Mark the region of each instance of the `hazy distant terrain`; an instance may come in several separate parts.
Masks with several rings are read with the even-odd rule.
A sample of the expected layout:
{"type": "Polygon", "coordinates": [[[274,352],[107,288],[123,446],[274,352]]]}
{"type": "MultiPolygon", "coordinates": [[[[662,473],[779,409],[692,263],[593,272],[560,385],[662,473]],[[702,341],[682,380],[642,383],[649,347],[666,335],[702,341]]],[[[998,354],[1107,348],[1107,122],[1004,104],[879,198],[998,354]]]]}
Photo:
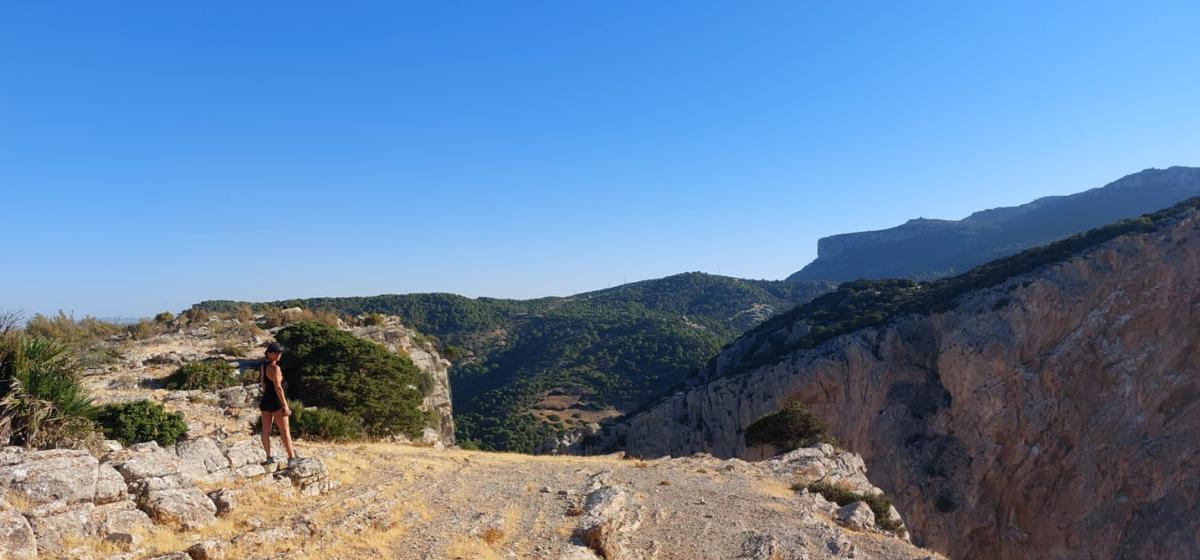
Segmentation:
{"type": "Polygon", "coordinates": [[[1163,208],[1200,193],[1200,168],[1172,167],[1166,170],[1150,169],[1127,176],[1103,187],[1068,196],[1045,197],[1021,206],[979,211],[962,220],[915,219],[897,227],[876,231],[843,234],[821,239],[818,243],[818,258],[787,279],[846,281],[891,278],[929,279],[960,274],[980,264],[1038,246],[1125,218],[1134,217],[1163,208]]]}

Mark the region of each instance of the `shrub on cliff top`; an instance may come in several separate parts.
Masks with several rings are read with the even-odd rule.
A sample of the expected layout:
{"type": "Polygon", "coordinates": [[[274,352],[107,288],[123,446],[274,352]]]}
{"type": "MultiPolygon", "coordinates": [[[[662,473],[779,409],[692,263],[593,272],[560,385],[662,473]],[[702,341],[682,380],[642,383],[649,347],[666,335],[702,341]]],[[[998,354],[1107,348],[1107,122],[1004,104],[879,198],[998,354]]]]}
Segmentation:
{"type": "Polygon", "coordinates": [[[802,447],[806,447],[822,443],[837,445],[836,439],[829,435],[827,426],[816,417],[802,403],[794,402],[777,411],[763,416],[749,425],[745,434],[745,442],[747,446],[770,445],[774,447],[777,454],[786,453],[802,447]]]}
{"type": "Polygon", "coordinates": [[[234,367],[223,360],[207,360],[191,362],[179,368],[166,379],[164,386],[169,389],[178,390],[202,390],[206,391],[239,385],[242,381],[234,375],[234,367]]]}
{"type": "Polygon", "coordinates": [[[98,422],[109,437],[118,441],[126,446],[155,440],[163,447],[175,444],[188,429],[181,413],[167,413],[162,405],[148,400],[141,400],[126,403],[108,404],[101,407],[98,422]]]}
{"type": "Polygon", "coordinates": [[[378,436],[399,432],[414,438],[419,437],[429,420],[429,414],[420,409],[425,395],[432,386],[432,381],[428,375],[420,371],[410,359],[391,353],[380,345],[358,338],[351,334],[320,323],[304,322],[284,328],[275,338],[288,349],[280,363],[290,396],[313,406],[328,408],[364,419],[364,429],[369,435],[378,436]]]}
{"type": "Polygon", "coordinates": [[[870,507],[876,518],[876,525],[882,529],[895,532],[903,537],[902,522],[899,518],[892,517],[891,512],[892,502],[890,498],[882,494],[859,493],[844,485],[821,482],[806,485],[810,492],[820,494],[827,500],[835,503],[839,506],[845,506],[862,500],[870,507]]]}

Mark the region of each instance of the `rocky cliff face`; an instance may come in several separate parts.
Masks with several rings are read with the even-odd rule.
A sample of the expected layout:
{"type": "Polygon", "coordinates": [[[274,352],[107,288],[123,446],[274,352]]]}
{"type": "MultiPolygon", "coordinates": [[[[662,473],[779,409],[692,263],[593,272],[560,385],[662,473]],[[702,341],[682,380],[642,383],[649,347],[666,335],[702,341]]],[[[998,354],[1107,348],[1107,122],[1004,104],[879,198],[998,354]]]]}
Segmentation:
{"type": "Polygon", "coordinates": [[[435,347],[423,336],[414,329],[404,326],[398,317],[386,317],[384,326],[356,327],[350,330],[357,336],[381,344],[393,353],[402,353],[408,356],[420,370],[430,375],[433,381],[433,387],[424,400],[422,409],[433,411],[432,426],[438,433],[443,444],[448,446],[455,445],[455,427],[452,412],[451,390],[448,374],[451,363],[440,355],[435,347]]]}
{"type": "Polygon", "coordinates": [[[1200,168],[1173,167],[1165,170],[1150,169],[1124,177],[1105,186],[1069,196],[1045,197],[1021,206],[980,211],[962,220],[916,219],[890,229],[836,235],[819,240],[817,259],[788,280],[814,280],[852,281],[862,278],[928,278],[960,273],[985,262],[1073,235],[1117,220],[1155,211],[1200,193],[1200,168]]]}
{"type": "MultiPolygon", "coordinates": [[[[863,455],[875,483],[894,497],[917,542],[953,557],[973,559],[1125,558],[1200,559],[1200,379],[1200,214],[1192,211],[1155,233],[1123,236],[1075,258],[961,297],[957,308],[941,314],[901,317],[887,325],[836,338],[815,349],[781,356],[777,363],[691,389],[630,420],[626,451],[637,456],[685,455],[701,451],[724,457],[764,459],[766,450],[745,448],[742,433],[752,421],[793,401],[806,402],[846,447],[863,455]]],[[[771,337],[786,337],[803,326],[804,319],[775,331],[741,339],[718,360],[722,371],[738,371],[736,358],[771,337]]]]}

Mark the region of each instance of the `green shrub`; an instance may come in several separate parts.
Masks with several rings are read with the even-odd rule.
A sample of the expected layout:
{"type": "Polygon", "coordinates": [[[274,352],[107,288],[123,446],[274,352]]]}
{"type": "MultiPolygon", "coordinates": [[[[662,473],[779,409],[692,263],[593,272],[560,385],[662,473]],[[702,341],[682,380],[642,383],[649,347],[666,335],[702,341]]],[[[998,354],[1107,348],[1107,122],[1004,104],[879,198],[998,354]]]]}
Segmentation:
{"type": "Polygon", "coordinates": [[[158,323],[163,324],[169,323],[175,320],[175,316],[169,311],[165,311],[157,314],[154,318],[154,322],[158,323]]]}
{"type": "Polygon", "coordinates": [[[176,390],[213,390],[242,384],[241,380],[234,375],[234,367],[223,360],[208,360],[191,362],[179,368],[166,379],[164,386],[169,389],[176,390]]]}
{"type": "Polygon", "coordinates": [[[428,375],[420,371],[410,359],[389,352],[384,347],[323,324],[312,322],[304,322],[284,328],[275,339],[289,349],[280,362],[291,396],[310,405],[335,410],[364,419],[364,430],[368,435],[381,436],[399,432],[413,438],[419,437],[429,421],[429,414],[420,408],[425,395],[433,385],[428,375]]]}
{"type": "Polygon", "coordinates": [[[98,421],[107,436],[120,442],[126,446],[155,440],[162,446],[169,446],[177,442],[187,429],[182,413],[167,413],[162,405],[148,400],[141,400],[125,403],[102,405],[98,421]]]}
{"type": "Polygon", "coordinates": [[[802,403],[794,402],[777,411],[763,416],[749,425],[744,435],[746,446],[767,445],[773,446],[778,454],[786,453],[802,447],[806,447],[822,443],[837,445],[836,440],[828,434],[828,427],[812,414],[802,403]]]}
{"type": "MultiPolygon", "coordinates": [[[[824,482],[819,482],[806,485],[810,492],[820,494],[827,500],[835,503],[839,506],[845,506],[860,501],[867,503],[876,517],[876,525],[885,530],[891,531],[903,536],[902,521],[898,518],[891,517],[892,502],[890,498],[882,494],[859,493],[848,487],[840,484],[832,484],[824,482]]],[[[792,488],[798,490],[797,485],[792,488]]]]}
{"type": "Polygon", "coordinates": [[[380,326],[384,325],[384,320],[382,316],[378,313],[371,313],[363,318],[362,323],[365,326],[380,326]]]}
{"type": "Polygon", "coordinates": [[[0,349],[0,446],[12,444],[35,448],[68,447],[82,447],[97,438],[92,421],[97,411],[85,388],[81,385],[78,366],[63,343],[40,337],[15,336],[5,339],[0,349]]]}
{"type": "MultiPolygon", "coordinates": [[[[318,408],[308,408],[301,402],[293,400],[290,404],[289,428],[293,436],[303,437],[315,440],[332,441],[358,440],[364,438],[363,421],[355,415],[342,413],[334,410],[318,408]]],[[[262,428],[262,422],[260,417],[252,424],[252,433],[259,433],[262,428]]]]}
{"type": "Polygon", "coordinates": [[[245,357],[247,354],[246,350],[241,346],[233,344],[226,344],[219,349],[220,354],[237,357],[245,357]]]}
{"type": "Polygon", "coordinates": [[[158,334],[158,329],[154,328],[157,326],[161,327],[161,323],[154,323],[143,320],[126,327],[126,331],[133,340],[146,340],[158,334]]]}

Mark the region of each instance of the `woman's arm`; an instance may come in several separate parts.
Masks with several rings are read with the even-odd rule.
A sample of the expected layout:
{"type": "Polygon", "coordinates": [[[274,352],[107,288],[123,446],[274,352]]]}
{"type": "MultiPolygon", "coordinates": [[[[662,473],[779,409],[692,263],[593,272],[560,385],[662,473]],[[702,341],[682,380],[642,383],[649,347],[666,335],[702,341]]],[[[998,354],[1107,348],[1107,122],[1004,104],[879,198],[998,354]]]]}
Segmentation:
{"type": "Polygon", "coordinates": [[[290,410],[285,397],[281,382],[281,369],[276,364],[269,364],[267,368],[267,373],[268,377],[273,383],[275,391],[286,415],[290,415],[290,410]]]}

